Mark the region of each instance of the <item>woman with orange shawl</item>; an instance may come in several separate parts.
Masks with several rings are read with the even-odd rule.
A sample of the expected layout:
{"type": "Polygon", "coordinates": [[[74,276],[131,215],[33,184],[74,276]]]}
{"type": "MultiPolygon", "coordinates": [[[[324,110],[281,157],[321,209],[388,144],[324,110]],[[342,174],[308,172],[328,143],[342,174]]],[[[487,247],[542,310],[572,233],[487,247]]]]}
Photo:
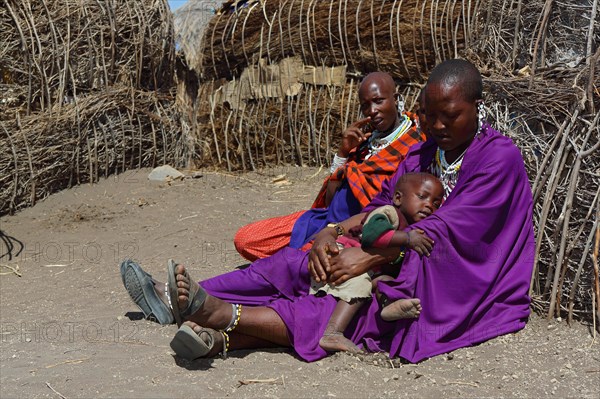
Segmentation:
{"type": "Polygon", "coordinates": [[[250,261],[267,257],[288,245],[294,248],[309,248],[314,235],[328,225],[342,221],[360,212],[380,190],[382,183],[393,174],[397,167],[403,160],[411,146],[425,139],[424,135],[417,127],[412,115],[404,111],[395,89],[395,84],[389,73],[375,72],[366,76],[359,87],[359,99],[361,112],[364,117],[351,125],[343,132],[341,145],[332,163],[331,174],[325,181],[311,209],[307,211],[301,211],[288,215],[255,222],[241,228],[234,237],[234,243],[239,253],[250,261]]]}

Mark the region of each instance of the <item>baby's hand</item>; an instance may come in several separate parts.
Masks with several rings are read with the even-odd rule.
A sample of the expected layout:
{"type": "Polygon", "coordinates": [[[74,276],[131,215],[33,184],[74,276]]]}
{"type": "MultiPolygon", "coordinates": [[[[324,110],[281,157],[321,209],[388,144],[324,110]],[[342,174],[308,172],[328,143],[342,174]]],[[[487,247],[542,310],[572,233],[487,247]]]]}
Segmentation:
{"type": "Polygon", "coordinates": [[[434,241],[426,235],[423,230],[417,229],[413,229],[408,232],[408,237],[409,239],[407,245],[408,249],[413,249],[422,256],[422,255],[429,256],[431,251],[433,247],[434,241]]]}

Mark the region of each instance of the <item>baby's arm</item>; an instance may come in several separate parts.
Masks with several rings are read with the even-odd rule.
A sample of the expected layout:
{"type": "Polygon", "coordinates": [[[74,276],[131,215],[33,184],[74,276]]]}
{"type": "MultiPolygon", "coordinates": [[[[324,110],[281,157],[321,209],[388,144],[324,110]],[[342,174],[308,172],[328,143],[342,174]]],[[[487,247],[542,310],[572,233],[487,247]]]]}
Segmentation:
{"type": "Polygon", "coordinates": [[[433,240],[426,236],[423,230],[415,229],[407,231],[399,230],[395,230],[387,215],[383,214],[375,214],[364,226],[362,232],[362,248],[378,248],[401,247],[405,247],[409,249],[413,249],[421,255],[429,255],[433,245],[433,240]]]}
{"type": "Polygon", "coordinates": [[[394,231],[391,239],[388,244],[388,247],[406,247],[410,249],[413,249],[421,255],[429,256],[431,250],[433,246],[434,241],[426,235],[423,230],[417,229],[407,231],[394,231]]]}

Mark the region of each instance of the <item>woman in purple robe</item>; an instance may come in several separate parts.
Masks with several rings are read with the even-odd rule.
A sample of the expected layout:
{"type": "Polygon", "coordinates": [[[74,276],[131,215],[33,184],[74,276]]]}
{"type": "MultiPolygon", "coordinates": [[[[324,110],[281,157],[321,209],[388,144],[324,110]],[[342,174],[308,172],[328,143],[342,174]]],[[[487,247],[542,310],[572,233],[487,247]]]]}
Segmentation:
{"type": "MultiPolygon", "coordinates": [[[[168,300],[163,299],[158,303],[172,312],[181,326],[171,344],[177,354],[189,358],[215,355],[226,350],[272,346],[290,346],[305,361],[315,361],[328,355],[318,344],[336,304],[333,296],[317,297],[309,295],[310,276],[336,285],[378,266],[395,262],[402,248],[368,249],[348,248],[336,255],[335,238],[361,221],[365,213],[375,207],[391,204],[395,183],[407,172],[429,172],[442,179],[447,195],[444,203],[435,214],[408,227],[422,229],[435,243],[429,257],[422,257],[413,251],[406,251],[397,279],[379,282],[378,290],[392,313],[396,310],[401,314],[404,300],[419,297],[422,307],[419,318],[384,322],[380,315],[382,306],[376,298],[362,308],[345,332],[347,338],[367,351],[386,351],[393,357],[399,356],[413,362],[523,329],[529,314],[528,292],[535,251],[532,218],[532,196],[522,157],[512,141],[495,130],[484,120],[481,75],[472,64],[463,60],[448,60],[438,65],[432,72],[425,89],[426,115],[429,140],[413,147],[395,174],[384,184],[381,192],[361,213],[333,227],[327,227],[318,234],[309,253],[286,247],[271,257],[254,262],[251,266],[203,281],[195,285],[182,265],[169,267],[168,300]]],[[[143,308],[153,300],[151,289],[133,299],[143,308]]],[[[125,263],[125,273],[144,273],[134,262],[125,263]]],[[[133,298],[133,291],[124,275],[124,282],[133,298]]]]}

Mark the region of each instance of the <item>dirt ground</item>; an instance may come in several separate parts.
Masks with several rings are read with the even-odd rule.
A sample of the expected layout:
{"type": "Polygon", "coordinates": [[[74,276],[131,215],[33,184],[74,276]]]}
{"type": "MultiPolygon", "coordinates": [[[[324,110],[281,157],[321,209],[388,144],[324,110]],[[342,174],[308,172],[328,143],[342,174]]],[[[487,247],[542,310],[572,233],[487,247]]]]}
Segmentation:
{"type": "Polygon", "coordinates": [[[236,176],[208,171],[170,184],[147,181],[148,170],[128,172],[93,185],[86,185],[55,194],[37,205],[0,221],[4,239],[1,244],[0,307],[0,398],[23,397],[229,397],[449,397],[600,397],[600,339],[593,340],[590,325],[577,323],[569,328],[564,322],[533,316],[524,331],[412,365],[387,360],[382,354],[360,357],[338,354],[311,364],[301,361],[289,350],[237,351],[228,358],[187,362],[175,357],[168,344],[177,327],[163,326],[143,319],[123,288],[118,266],[122,259],[132,257],[157,278],[165,279],[166,259],[173,258],[190,266],[192,276],[201,279],[225,272],[245,263],[232,246],[232,237],[237,228],[250,221],[308,208],[326,171],[309,168],[287,167],[236,176]],[[20,278],[6,266],[17,268],[20,278]]]}

